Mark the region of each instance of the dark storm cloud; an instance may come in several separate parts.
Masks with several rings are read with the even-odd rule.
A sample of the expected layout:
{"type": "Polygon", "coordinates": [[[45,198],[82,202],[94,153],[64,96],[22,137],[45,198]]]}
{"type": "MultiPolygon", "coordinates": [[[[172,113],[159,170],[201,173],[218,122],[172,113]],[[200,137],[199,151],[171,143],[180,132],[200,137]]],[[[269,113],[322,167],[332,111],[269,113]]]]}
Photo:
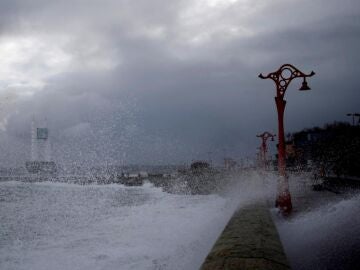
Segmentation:
{"type": "MultiPolygon", "coordinates": [[[[11,160],[25,160],[29,147],[29,127],[32,115],[39,118],[46,115],[51,131],[54,157],[63,162],[67,160],[89,160],[116,163],[124,161],[134,163],[168,163],[208,157],[208,152],[213,152],[213,157],[221,157],[225,152],[236,157],[254,154],[258,142],[255,135],[265,130],[276,131],[276,117],[274,99],[275,91],[272,81],[258,79],[257,74],[275,71],[282,63],[291,62],[305,72],[316,71],[317,75],[308,81],[313,90],[307,94],[294,91],[302,82],[294,80],[287,94],[286,129],[290,131],[335,120],[344,120],[344,113],[358,110],[360,95],[356,87],[359,61],[360,4],[356,1],[281,1],[240,1],[221,5],[221,1],[79,1],[2,1],[0,11],[0,43],[20,37],[34,38],[33,44],[43,46],[44,50],[40,50],[29,59],[11,66],[12,70],[21,71],[25,74],[36,67],[37,72],[27,75],[28,80],[35,77],[45,85],[38,91],[36,82],[25,84],[22,89],[35,93],[29,96],[19,93],[15,106],[11,106],[4,115],[3,154],[13,153],[11,160]],[[53,50],[48,53],[43,52],[49,47],[53,50]],[[59,71],[51,72],[55,66],[59,71]]],[[[0,84],[6,91],[17,90],[3,78],[0,84]]]]}

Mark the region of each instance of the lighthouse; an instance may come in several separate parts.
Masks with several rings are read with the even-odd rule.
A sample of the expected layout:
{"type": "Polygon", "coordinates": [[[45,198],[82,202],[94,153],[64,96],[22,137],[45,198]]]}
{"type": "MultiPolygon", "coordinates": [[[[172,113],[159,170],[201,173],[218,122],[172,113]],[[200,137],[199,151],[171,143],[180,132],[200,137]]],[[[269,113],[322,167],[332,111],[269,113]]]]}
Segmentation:
{"type": "Polygon", "coordinates": [[[25,163],[26,167],[29,173],[56,173],[56,166],[55,162],[51,161],[51,147],[49,137],[49,131],[46,120],[41,122],[37,121],[33,119],[31,125],[31,160],[25,163]]]}

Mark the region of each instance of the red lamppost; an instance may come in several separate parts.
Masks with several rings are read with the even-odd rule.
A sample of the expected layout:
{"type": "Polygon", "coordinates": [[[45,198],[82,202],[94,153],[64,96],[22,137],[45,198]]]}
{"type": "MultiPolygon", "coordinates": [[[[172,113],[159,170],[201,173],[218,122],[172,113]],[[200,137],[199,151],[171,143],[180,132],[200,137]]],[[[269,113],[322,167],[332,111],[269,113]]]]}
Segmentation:
{"type": "Polygon", "coordinates": [[[267,141],[270,137],[273,142],[276,135],[274,135],[268,132],[265,132],[259,135],[255,135],[260,138],[261,138],[262,141],[260,149],[261,157],[262,162],[265,169],[266,169],[267,165],[266,155],[267,151],[267,141]]]}
{"type": "Polygon", "coordinates": [[[278,189],[278,193],[276,201],[275,206],[279,208],[282,213],[286,215],[292,211],[292,207],[291,196],[289,190],[289,186],[286,171],[285,146],[284,123],[283,121],[284,117],[284,113],[286,102],[284,99],[284,96],[287,88],[291,81],[295,78],[303,78],[302,87],[298,90],[311,90],[308,86],[306,81],[306,77],[310,77],[316,74],[313,71],[309,74],[305,74],[296,68],[292,65],[288,64],[284,64],[276,71],[264,76],[261,74],[258,76],[262,79],[266,79],[270,78],[275,82],[277,94],[275,100],[277,108],[278,118],[278,166],[279,174],[278,189]]]}

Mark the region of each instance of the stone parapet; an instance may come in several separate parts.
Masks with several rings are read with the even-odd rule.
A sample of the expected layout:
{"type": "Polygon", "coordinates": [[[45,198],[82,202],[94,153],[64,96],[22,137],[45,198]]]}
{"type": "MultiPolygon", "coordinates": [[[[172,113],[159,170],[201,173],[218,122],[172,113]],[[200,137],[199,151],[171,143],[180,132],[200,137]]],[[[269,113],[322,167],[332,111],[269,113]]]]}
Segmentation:
{"type": "Polygon", "coordinates": [[[265,204],[253,204],[238,210],[232,217],[207,257],[200,270],[236,270],[242,269],[283,270],[290,269],[277,231],[268,208],[265,204]]]}

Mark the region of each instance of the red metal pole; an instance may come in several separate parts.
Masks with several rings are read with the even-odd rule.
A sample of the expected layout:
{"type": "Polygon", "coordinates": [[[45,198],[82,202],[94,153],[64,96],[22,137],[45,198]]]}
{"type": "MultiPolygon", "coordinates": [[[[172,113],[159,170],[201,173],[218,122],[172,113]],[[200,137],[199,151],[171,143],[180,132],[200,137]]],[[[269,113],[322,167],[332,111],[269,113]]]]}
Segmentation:
{"type": "Polygon", "coordinates": [[[289,214],[292,210],[292,205],[291,196],[289,190],[289,186],[288,179],[286,173],[286,160],[285,145],[284,122],[284,113],[286,102],[282,97],[275,97],[276,107],[277,105],[278,119],[278,143],[279,141],[278,150],[278,165],[279,175],[278,188],[278,192],[275,204],[276,208],[277,206],[283,214],[289,214]]]}
{"type": "Polygon", "coordinates": [[[262,139],[262,152],[263,158],[262,160],[264,169],[266,170],[267,166],[266,168],[266,149],[267,151],[266,146],[266,142],[264,136],[262,139]]]}
{"type": "Polygon", "coordinates": [[[267,169],[267,161],[266,157],[267,149],[267,140],[270,138],[272,138],[273,141],[275,139],[273,139],[275,135],[272,134],[268,132],[265,132],[259,135],[255,135],[260,138],[261,138],[262,142],[260,148],[261,159],[262,165],[264,169],[267,169]]]}

